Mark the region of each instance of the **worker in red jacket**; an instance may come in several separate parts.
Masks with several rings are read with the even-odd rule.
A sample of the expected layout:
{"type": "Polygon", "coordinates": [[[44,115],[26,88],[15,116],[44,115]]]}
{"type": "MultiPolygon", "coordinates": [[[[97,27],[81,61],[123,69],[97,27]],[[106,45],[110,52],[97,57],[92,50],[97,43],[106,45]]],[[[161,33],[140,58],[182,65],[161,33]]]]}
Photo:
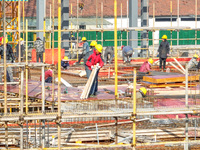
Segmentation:
{"type": "Polygon", "coordinates": [[[144,62],[142,66],[141,66],[139,71],[141,72],[145,72],[146,73],[150,71],[151,70],[151,66],[153,63],[154,62],[152,58],[149,58],[148,61],[144,62]]]}
{"type": "Polygon", "coordinates": [[[102,45],[98,44],[94,47],[96,48],[94,49],[92,54],[88,57],[86,64],[87,68],[88,66],[87,72],[88,70],[87,74],[89,77],[92,71],[93,68],[94,70],[94,66],[97,65],[98,70],[94,79],[94,81],[90,91],[90,95],[89,93],[90,97],[91,97],[95,95],[97,95],[98,87],[98,77],[99,69],[103,67],[104,63],[101,56],[102,50],[103,49],[102,45]]]}
{"type": "MultiPolygon", "coordinates": [[[[45,72],[45,82],[48,83],[52,83],[52,78],[53,72],[50,68],[46,71],[45,72]]],[[[40,81],[42,81],[42,76],[40,76],[40,81]]]]}

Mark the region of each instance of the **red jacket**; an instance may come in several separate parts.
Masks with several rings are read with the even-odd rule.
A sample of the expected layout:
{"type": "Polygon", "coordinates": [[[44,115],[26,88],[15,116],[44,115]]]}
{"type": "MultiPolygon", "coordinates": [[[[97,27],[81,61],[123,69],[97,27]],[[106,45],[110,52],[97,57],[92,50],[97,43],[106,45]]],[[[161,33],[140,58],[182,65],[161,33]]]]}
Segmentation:
{"type": "Polygon", "coordinates": [[[142,66],[141,66],[139,71],[142,72],[149,72],[151,70],[151,66],[148,62],[147,60],[146,62],[144,62],[142,66]]]}
{"type": "MultiPolygon", "coordinates": [[[[45,71],[45,81],[48,77],[52,77],[52,70],[51,69],[47,69],[49,70],[45,71]]],[[[40,82],[42,80],[42,76],[40,76],[40,82]]]]}
{"type": "Polygon", "coordinates": [[[89,56],[87,61],[86,64],[90,70],[92,70],[91,67],[92,66],[97,65],[95,64],[99,63],[99,66],[102,67],[103,67],[104,63],[101,57],[101,54],[96,54],[96,52],[97,51],[93,50],[93,54],[92,54],[89,56]]]}

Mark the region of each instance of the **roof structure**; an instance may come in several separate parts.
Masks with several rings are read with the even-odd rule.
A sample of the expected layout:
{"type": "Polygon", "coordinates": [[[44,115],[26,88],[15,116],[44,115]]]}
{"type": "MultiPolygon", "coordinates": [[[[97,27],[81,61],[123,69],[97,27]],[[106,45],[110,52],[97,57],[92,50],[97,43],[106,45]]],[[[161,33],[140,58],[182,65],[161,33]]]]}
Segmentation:
{"type": "MultiPolygon", "coordinates": [[[[97,11],[98,17],[101,17],[101,3],[103,3],[103,16],[106,17],[113,17],[114,15],[114,4],[113,0],[104,0],[98,1],[97,5],[96,6],[96,1],[86,0],[83,1],[79,1],[84,3],[84,5],[83,10],[78,10],[79,14],[79,17],[86,18],[90,18],[96,17],[96,13],[97,11]]],[[[149,15],[152,16],[153,14],[153,3],[155,3],[155,16],[170,16],[170,1],[172,1],[172,14],[173,16],[177,16],[177,1],[169,0],[149,0],[149,15]]],[[[195,0],[180,0],[179,5],[179,15],[182,16],[194,16],[195,14],[195,0]]],[[[36,17],[36,0],[32,0],[27,3],[25,3],[25,11],[26,17],[36,17]]],[[[122,6],[122,16],[127,16],[127,1],[125,0],[117,0],[118,7],[118,11],[117,13],[120,18],[121,14],[121,4],[122,6]]],[[[72,16],[70,13],[69,16],[76,17],[77,17],[77,0],[69,0],[69,12],[71,12],[71,4],[72,6],[72,16]]],[[[46,12],[47,12],[46,16],[49,17],[50,13],[50,5],[52,5],[52,0],[46,0],[46,12]]],[[[138,0],[138,14],[140,17],[141,4],[141,0],[138,0]]],[[[57,2],[56,0],[54,5],[55,9],[55,17],[57,17],[57,2]]],[[[197,4],[198,11],[197,14],[200,14],[200,3],[197,4]]]]}

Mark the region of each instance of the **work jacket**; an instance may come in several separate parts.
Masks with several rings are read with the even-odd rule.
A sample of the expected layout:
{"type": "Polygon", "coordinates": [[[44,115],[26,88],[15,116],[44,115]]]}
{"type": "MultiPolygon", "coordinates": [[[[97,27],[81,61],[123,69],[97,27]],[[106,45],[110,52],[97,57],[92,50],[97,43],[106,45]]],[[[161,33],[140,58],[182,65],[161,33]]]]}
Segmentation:
{"type": "Polygon", "coordinates": [[[147,60],[146,62],[144,62],[142,66],[141,66],[139,71],[142,72],[149,72],[151,70],[151,66],[147,60]]]}
{"type": "MultiPolygon", "coordinates": [[[[11,45],[7,44],[6,45],[6,60],[10,60],[14,61],[15,60],[13,52],[11,45]]],[[[1,59],[4,59],[4,45],[1,45],[0,47],[0,51],[1,59]]]]}
{"type": "MultiPolygon", "coordinates": [[[[49,70],[45,71],[45,81],[48,77],[52,77],[53,75],[53,73],[51,69],[47,69],[49,70]]],[[[42,76],[40,76],[40,81],[42,81],[42,76]]]]}
{"type": "Polygon", "coordinates": [[[163,41],[162,41],[159,46],[158,53],[159,51],[159,57],[162,58],[167,58],[167,56],[169,53],[170,47],[169,49],[169,44],[167,40],[163,41]]]}
{"type": "Polygon", "coordinates": [[[102,68],[104,64],[104,63],[101,57],[101,54],[96,54],[96,52],[94,49],[93,52],[89,57],[87,60],[86,65],[88,66],[89,70],[93,70],[91,68],[91,66],[97,65],[95,64],[99,63],[99,66],[102,68]]]}

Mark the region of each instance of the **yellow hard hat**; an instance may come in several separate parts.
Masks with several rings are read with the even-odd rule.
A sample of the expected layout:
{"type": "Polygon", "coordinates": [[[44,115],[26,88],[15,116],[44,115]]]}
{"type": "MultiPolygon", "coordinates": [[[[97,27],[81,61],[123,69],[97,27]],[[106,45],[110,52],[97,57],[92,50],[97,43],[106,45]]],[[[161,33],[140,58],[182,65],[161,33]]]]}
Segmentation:
{"type": "Polygon", "coordinates": [[[141,91],[143,95],[146,96],[147,92],[147,89],[144,87],[142,87],[139,89],[140,93],[141,91]]]}
{"type": "Polygon", "coordinates": [[[196,54],[194,54],[193,57],[198,58],[200,57],[196,54]]]}
{"type": "MultiPolygon", "coordinates": [[[[2,38],[2,45],[4,42],[4,38],[2,38]]],[[[8,39],[6,37],[6,43],[8,43],[8,39]]]]}
{"type": "Polygon", "coordinates": [[[162,38],[163,39],[167,39],[167,35],[163,35],[162,38]]]}
{"type": "Polygon", "coordinates": [[[72,34],[71,37],[74,37],[72,34]]]}
{"type": "Polygon", "coordinates": [[[98,52],[102,53],[102,50],[103,48],[101,44],[97,44],[95,47],[98,52]]]}
{"type": "Polygon", "coordinates": [[[68,57],[66,56],[65,55],[64,60],[68,60],[68,57]]]}
{"type": "Polygon", "coordinates": [[[154,62],[152,58],[149,58],[148,61],[150,64],[154,64],[152,63],[154,62]]]}
{"type": "Polygon", "coordinates": [[[82,41],[86,41],[87,40],[86,37],[82,37],[82,41]]]}
{"type": "Polygon", "coordinates": [[[97,42],[96,41],[92,41],[90,44],[90,46],[96,46],[97,44],[97,42]]]}
{"type": "Polygon", "coordinates": [[[23,41],[23,38],[20,38],[21,41],[23,41]]]}

